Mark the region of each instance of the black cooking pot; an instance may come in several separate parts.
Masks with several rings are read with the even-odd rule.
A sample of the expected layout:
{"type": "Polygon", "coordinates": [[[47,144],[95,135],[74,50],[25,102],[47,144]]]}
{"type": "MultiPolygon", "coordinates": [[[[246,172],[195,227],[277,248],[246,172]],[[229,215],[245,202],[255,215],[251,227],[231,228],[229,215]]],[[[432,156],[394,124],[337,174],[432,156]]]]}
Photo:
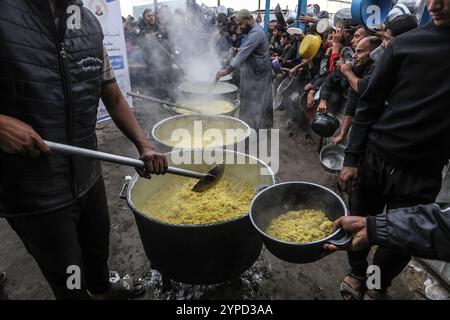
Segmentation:
{"type": "MultiPolygon", "coordinates": [[[[162,189],[170,193],[179,187],[179,180],[173,175],[155,176],[148,180],[135,175],[129,184],[126,194],[127,201],[134,214],[137,226],[146,255],[154,268],[160,272],[164,277],[183,283],[205,285],[228,281],[237,277],[253,265],[262,250],[262,241],[258,234],[251,224],[248,214],[227,221],[209,224],[197,225],[185,225],[173,224],[160,221],[141,211],[143,206],[147,203],[149,195],[162,189]]],[[[276,178],[269,167],[261,161],[251,156],[225,150],[228,156],[233,155],[236,164],[226,164],[224,176],[236,179],[236,183],[246,181],[255,186],[277,183],[276,178]],[[263,169],[267,171],[267,175],[260,173],[263,169]],[[241,164],[244,158],[246,164],[241,164]]],[[[179,167],[205,173],[211,166],[207,164],[177,164],[179,167]]],[[[170,165],[172,157],[176,152],[166,154],[170,165]]]]}
{"type": "Polygon", "coordinates": [[[173,280],[190,284],[200,284],[205,285],[224,282],[237,277],[251,267],[259,256],[262,248],[262,242],[252,227],[248,215],[225,223],[219,223],[206,226],[177,226],[150,219],[146,216],[135,212],[135,219],[146,255],[149,259],[153,267],[163,275],[173,280]]]}
{"type": "Polygon", "coordinates": [[[332,136],[340,126],[340,123],[338,119],[332,115],[328,113],[321,113],[317,112],[315,115],[313,120],[311,124],[311,127],[314,132],[319,135],[319,136],[328,138],[332,136]]]}
{"type": "Polygon", "coordinates": [[[339,247],[343,247],[349,244],[352,238],[341,229],[338,230],[329,236],[318,241],[307,243],[291,243],[276,239],[266,234],[266,231],[271,221],[280,215],[289,211],[310,209],[323,211],[332,222],[342,216],[349,215],[344,202],[337,194],[327,188],[316,184],[305,182],[287,182],[268,187],[261,192],[253,199],[250,209],[250,218],[253,225],[261,236],[268,250],[274,255],[282,260],[294,263],[310,263],[318,260],[322,258],[324,243],[330,243],[339,247]]]}

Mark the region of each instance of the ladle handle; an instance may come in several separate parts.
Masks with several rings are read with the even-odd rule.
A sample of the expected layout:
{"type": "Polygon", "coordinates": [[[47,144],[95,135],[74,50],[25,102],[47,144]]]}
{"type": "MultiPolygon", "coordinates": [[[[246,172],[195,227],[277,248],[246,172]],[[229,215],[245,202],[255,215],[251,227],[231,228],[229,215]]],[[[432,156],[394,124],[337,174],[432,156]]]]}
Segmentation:
{"type": "Polygon", "coordinates": [[[127,95],[132,97],[150,101],[161,104],[167,108],[167,106],[170,106],[189,111],[199,114],[200,112],[197,110],[168,101],[162,100],[152,97],[138,94],[130,92],[128,92],[127,95]]]}
{"type": "Polygon", "coordinates": [[[163,100],[148,96],[144,95],[137,94],[132,92],[128,92],[127,95],[133,97],[150,101],[157,103],[169,105],[175,107],[183,108],[183,107],[175,103],[173,103],[169,101],[163,100]]]}
{"type": "Polygon", "coordinates": [[[335,239],[329,239],[328,242],[334,245],[339,249],[343,250],[344,249],[351,243],[353,239],[352,235],[346,232],[341,228],[340,227],[338,234],[342,234],[343,235],[341,238],[335,239]]]}
{"type": "MultiPolygon", "coordinates": [[[[145,166],[144,162],[140,160],[121,156],[97,151],[93,150],[76,147],[44,140],[45,143],[47,144],[51,151],[58,152],[63,154],[70,155],[81,156],[94,159],[118,164],[129,166],[137,168],[144,168],[145,166]]],[[[207,174],[200,173],[192,171],[179,168],[172,167],[168,167],[167,173],[187,177],[198,179],[204,178],[207,174]]]]}

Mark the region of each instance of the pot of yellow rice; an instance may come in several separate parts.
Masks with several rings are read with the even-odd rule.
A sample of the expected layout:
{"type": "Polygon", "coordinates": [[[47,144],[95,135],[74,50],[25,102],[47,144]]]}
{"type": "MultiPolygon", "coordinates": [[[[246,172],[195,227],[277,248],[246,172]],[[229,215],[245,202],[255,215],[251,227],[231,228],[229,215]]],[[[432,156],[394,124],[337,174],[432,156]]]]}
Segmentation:
{"type": "Polygon", "coordinates": [[[340,217],[349,214],[344,201],[332,190],[316,184],[305,182],[287,182],[268,187],[261,192],[253,199],[249,213],[252,224],[262,238],[266,246],[271,253],[282,260],[294,263],[310,263],[321,259],[323,255],[323,247],[325,243],[330,243],[342,248],[349,244],[352,238],[342,230],[333,231],[333,222],[340,217]]]}
{"type": "Polygon", "coordinates": [[[154,126],[151,133],[158,150],[162,150],[168,152],[174,149],[183,149],[190,150],[194,149],[219,148],[234,149],[237,144],[244,142],[248,139],[251,133],[250,127],[244,122],[236,118],[222,115],[178,115],[162,120],[154,126]]]}
{"type": "MultiPolygon", "coordinates": [[[[216,150],[214,154],[217,158],[227,159],[224,174],[220,182],[212,189],[202,193],[196,193],[190,190],[195,180],[172,175],[155,176],[148,180],[135,175],[129,185],[127,192],[127,201],[134,214],[139,232],[145,252],[153,267],[168,279],[191,284],[210,284],[223,282],[235,278],[253,265],[262,250],[262,241],[252,226],[248,214],[248,209],[259,185],[275,185],[276,179],[270,168],[261,161],[248,155],[230,151],[216,150]]],[[[215,164],[204,161],[200,164],[179,164],[179,155],[194,158],[203,154],[198,151],[174,151],[167,154],[169,164],[195,171],[206,172],[215,164]]]]}

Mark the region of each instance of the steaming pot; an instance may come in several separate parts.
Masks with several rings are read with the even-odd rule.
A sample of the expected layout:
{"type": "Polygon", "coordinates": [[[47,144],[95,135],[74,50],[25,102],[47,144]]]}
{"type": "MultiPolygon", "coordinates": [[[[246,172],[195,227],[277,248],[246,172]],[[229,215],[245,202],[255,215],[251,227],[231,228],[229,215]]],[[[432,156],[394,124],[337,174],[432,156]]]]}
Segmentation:
{"type": "Polygon", "coordinates": [[[268,187],[258,194],[253,200],[250,209],[250,218],[253,225],[262,238],[265,245],[271,253],[282,260],[294,263],[309,263],[314,262],[322,258],[324,243],[330,243],[340,247],[348,245],[352,238],[342,230],[338,230],[324,239],[307,243],[291,243],[276,239],[266,234],[267,229],[272,220],[289,211],[298,210],[322,210],[330,220],[333,221],[342,216],[349,215],[344,202],[337,194],[327,188],[316,184],[305,182],[287,182],[268,187]]]}
{"type": "MultiPolygon", "coordinates": [[[[238,118],[238,114],[240,106],[240,100],[236,100],[232,102],[233,108],[233,109],[228,112],[223,113],[219,113],[216,115],[221,115],[234,117],[238,118]]],[[[183,113],[179,111],[178,111],[176,107],[169,107],[171,106],[164,105],[165,108],[172,116],[190,114],[194,114],[187,111],[183,113]]],[[[187,102],[183,100],[182,100],[176,102],[180,104],[182,105],[187,102]]],[[[202,104],[207,103],[207,101],[213,101],[211,100],[204,100],[206,101],[201,101],[202,104]]],[[[189,104],[193,105],[191,106],[195,106],[195,102],[193,102],[189,104]]],[[[232,103],[227,101],[227,103],[232,103]]],[[[225,100],[220,100],[223,101],[225,100]]]]}
{"type": "Polygon", "coordinates": [[[214,85],[210,82],[191,81],[187,81],[181,83],[178,88],[182,95],[186,99],[191,99],[195,100],[208,98],[209,99],[213,99],[231,101],[235,101],[238,97],[238,87],[232,84],[224,82],[219,82],[214,85]]]}
{"type": "MultiPolygon", "coordinates": [[[[201,121],[202,129],[201,135],[209,129],[217,129],[225,133],[227,129],[241,129],[245,134],[234,143],[227,145],[225,144],[217,147],[224,148],[235,149],[235,145],[248,139],[251,133],[250,127],[244,121],[232,117],[220,115],[213,116],[203,115],[179,115],[162,120],[154,126],[151,133],[158,150],[166,151],[170,151],[176,146],[176,142],[172,143],[171,140],[172,135],[175,130],[184,129],[188,131],[194,137],[195,122],[201,121]]],[[[184,148],[188,150],[193,148],[184,148]]]]}
{"type": "MultiPolygon", "coordinates": [[[[162,222],[142,213],[140,209],[145,205],[148,195],[162,188],[170,192],[179,186],[175,183],[171,183],[173,176],[154,176],[151,181],[134,175],[126,192],[127,203],[133,212],[145,252],[153,267],[165,277],[181,282],[191,284],[210,284],[224,282],[235,278],[251,267],[259,256],[262,248],[262,242],[256,231],[251,224],[248,214],[244,214],[240,217],[228,221],[204,225],[178,225],[162,222]]],[[[237,183],[244,181],[256,186],[263,185],[272,185],[276,183],[276,178],[269,167],[261,161],[251,156],[229,151],[224,151],[229,155],[236,160],[238,156],[245,158],[245,164],[226,164],[225,174],[235,179],[237,183]],[[261,175],[261,168],[267,169],[268,175],[261,175]]],[[[180,165],[180,167],[201,172],[208,170],[211,165],[204,164],[192,165],[180,165]]],[[[167,156],[171,165],[171,152],[167,156]]]]}

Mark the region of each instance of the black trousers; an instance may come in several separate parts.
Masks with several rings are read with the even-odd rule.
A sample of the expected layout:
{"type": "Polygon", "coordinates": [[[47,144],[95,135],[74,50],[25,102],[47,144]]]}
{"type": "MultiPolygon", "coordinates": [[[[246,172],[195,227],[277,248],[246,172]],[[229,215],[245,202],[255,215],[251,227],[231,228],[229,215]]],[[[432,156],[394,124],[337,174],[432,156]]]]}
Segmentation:
{"type": "MultiPolygon", "coordinates": [[[[437,178],[420,176],[394,168],[369,149],[359,169],[359,176],[357,182],[356,190],[350,197],[350,209],[351,215],[360,216],[374,215],[381,214],[386,206],[388,210],[399,208],[415,206],[421,204],[428,204],[434,202],[441,188],[441,179],[437,178]]],[[[381,273],[381,288],[383,292],[391,285],[391,281],[399,274],[409,262],[411,257],[400,252],[383,247],[380,247],[376,250],[373,261],[373,265],[379,266],[381,273]]],[[[367,257],[371,248],[356,252],[347,252],[352,274],[361,277],[365,277],[368,266],[367,257]]]]}
{"type": "Polygon", "coordinates": [[[57,299],[89,299],[90,297],[86,290],[94,294],[104,293],[110,288],[109,277],[109,271],[107,263],[109,255],[109,240],[110,224],[104,182],[101,177],[89,191],[74,204],[59,211],[40,216],[7,219],[9,223],[21,239],[29,253],[34,257],[57,299]],[[72,273],[67,273],[68,266],[78,266],[80,270],[81,289],[70,290],[67,285],[67,280],[72,273]]]}

